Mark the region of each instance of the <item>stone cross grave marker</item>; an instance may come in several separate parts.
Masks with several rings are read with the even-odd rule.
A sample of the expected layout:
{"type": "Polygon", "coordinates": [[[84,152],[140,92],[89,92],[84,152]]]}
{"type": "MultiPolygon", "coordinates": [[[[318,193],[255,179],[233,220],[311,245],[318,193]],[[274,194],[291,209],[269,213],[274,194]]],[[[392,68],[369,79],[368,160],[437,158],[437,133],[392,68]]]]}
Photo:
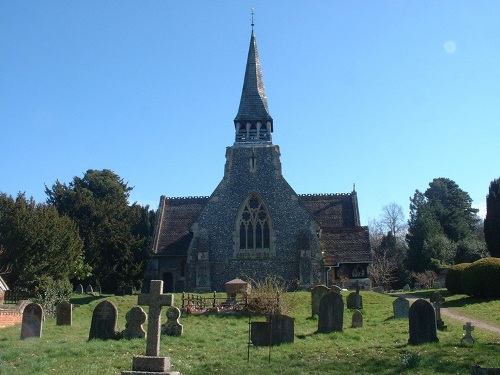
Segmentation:
{"type": "Polygon", "coordinates": [[[409,301],[403,297],[399,297],[393,301],[393,307],[394,317],[395,319],[408,318],[409,310],[409,301]]]}
{"type": "Polygon", "coordinates": [[[56,325],[72,325],[72,304],[68,302],[64,301],[63,301],[56,306],[56,325]]]}
{"type": "Polygon", "coordinates": [[[31,337],[41,337],[42,331],[43,314],[43,310],[42,306],[36,303],[29,303],[24,309],[22,319],[21,335],[21,339],[25,339],[31,337]]]}
{"type": "Polygon", "coordinates": [[[127,312],[126,317],[127,322],[125,328],[122,332],[123,337],[127,339],[139,338],[143,338],[147,335],[142,326],[147,320],[147,315],[141,307],[136,306],[127,312]]]}
{"type": "Polygon", "coordinates": [[[148,320],[148,325],[146,349],[146,356],[154,356],[158,357],[160,352],[161,319],[161,312],[162,306],[173,306],[173,295],[169,294],[162,294],[163,286],[163,280],[151,280],[149,294],[139,294],[138,299],[138,305],[149,305],[148,320]]]}
{"type": "Polygon", "coordinates": [[[461,344],[467,343],[469,344],[473,344],[475,343],[475,339],[472,336],[472,331],[474,330],[474,326],[472,326],[471,322],[467,322],[463,327],[463,328],[466,332],[462,338],[461,340],[461,344]]]}
{"type": "Polygon", "coordinates": [[[441,330],[443,330],[447,328],[447,327],[441,317],[441,305],[445,302],[445,298],[438,292],[436,292],[432,297],[431,295],[430,301],[432,304],[435,310],[436,314],[436,320],[437,328],[441,330]]]}

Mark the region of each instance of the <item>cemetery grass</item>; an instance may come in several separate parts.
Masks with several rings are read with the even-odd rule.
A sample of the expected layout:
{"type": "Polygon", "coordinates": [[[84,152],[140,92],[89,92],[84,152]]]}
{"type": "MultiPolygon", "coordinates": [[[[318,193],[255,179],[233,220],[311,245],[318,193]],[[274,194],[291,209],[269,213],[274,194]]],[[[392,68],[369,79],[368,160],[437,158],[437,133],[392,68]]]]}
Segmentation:
{"type": "MultiPolygon", "coordinates": [[[[350,328],[352,312],[345,309],[343,333],[314,334],[317,328],[317,319],[311,319],[310,292],[288,293],[286,297],[292,299],[293,309],[289,315],[295,318],[295,342],[273,347],[270,352],[268,347],[248,347],[248,317],[191,315],[183,318],[184,334],[180,337],[161,336],[161,355],[171,357],[172,369],[187,375],[204,374],[329,374],[469,374],[471,365],[477,363],[483,367],[500,367],[500,339],[497,335],[478,328],[472,334],[477,341],[475,345],[460,346],[459,342],[464,332],[462,328],[464,321],[446,320],[448,328],[445,332],[438,331],[439,343],[416,346],[408,346],[408,319],[392,319],[392,306],[393,296],[362,291],[364,326],[360,328],[350,328]],[[411,363],[403,364],[404,357],[418,359],[411,363]]],[[[43,327],[42,337],[20,340],[20,325],[0,329],[0,374],[119,374],[123,370],[131,370],[132,355],[145,353],[145,341],[141,339],[127,340],[97,340],[87,341],[93,308],[101,301],[107,299],[115,303],[119,311],[118,330],[123,330],[125,326],[125,313],[137,303],[137,296],[104,296],[100,298],[78,296],[71,302],[80,304],[73,312],[73,326],[56,326],[54,318],[47,318],[43,327]]],[[[480,319],[475,313],[482,308],[480,300],[472,303],[480,308],[467,310],[467,315],[480,319]]],[[[487,301],[490,311],[500,311],[500,301],[487,301]]],[[[176,295],[175,299],[180,305],[180,295],[176,295]]],[[[455,307],[460,313],[465,306],[455,307]]],[[[251,320],[265,320],[262,316],[251,320]]],[[[163,308],[163,321],[167,320],[163,308]]]]}

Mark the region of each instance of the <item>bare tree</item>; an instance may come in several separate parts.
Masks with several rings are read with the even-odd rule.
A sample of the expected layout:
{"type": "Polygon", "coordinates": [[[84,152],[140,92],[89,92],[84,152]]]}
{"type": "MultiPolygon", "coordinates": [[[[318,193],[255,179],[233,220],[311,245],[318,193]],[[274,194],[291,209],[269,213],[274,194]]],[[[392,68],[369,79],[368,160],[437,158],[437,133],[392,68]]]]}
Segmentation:
{"type": "Polygon", "coordinates": [[[390,204],[383,206],[379,221],[381,226],[385,229],[384,233],[391,232],[394,237],[398,239],[404,237],[407,229],[407,223],[403,212],[402,207],[394,202],[390,203],[390,204]]]}

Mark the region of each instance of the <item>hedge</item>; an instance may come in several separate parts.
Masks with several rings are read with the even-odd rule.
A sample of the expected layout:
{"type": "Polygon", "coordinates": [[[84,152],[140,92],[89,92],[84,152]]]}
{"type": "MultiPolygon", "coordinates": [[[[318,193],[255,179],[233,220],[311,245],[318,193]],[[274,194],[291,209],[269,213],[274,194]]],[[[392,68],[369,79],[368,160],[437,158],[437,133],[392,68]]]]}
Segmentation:
{"type": "Polygon", "coordinates": [[[487,297],[500,297],[500,258],[489,257],[478,260],[467,267],[462,271],[461,280],[463,290],[468,296],[487,297]]]}
{"type": "Polygon", "coordinates": [[[453,294],[463,294],[464,292],[461,281],[461,277],[464,270],[473,263],[462,263],[450,267],[447,272],[445,281],[445,285],[449,292],[453,294]]]}

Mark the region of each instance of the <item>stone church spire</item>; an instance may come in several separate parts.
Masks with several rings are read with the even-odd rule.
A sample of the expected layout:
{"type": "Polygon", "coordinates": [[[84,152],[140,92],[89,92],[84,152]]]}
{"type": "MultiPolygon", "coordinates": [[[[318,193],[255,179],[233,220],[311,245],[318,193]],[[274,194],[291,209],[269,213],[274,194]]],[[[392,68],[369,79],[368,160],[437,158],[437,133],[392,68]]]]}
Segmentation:
{"type": "Polygon", "coordinates": [[[235,139],[235,144],[272,144],[271,135],[273,128],[273,120],[269,112],[258,51],[252,23],[252,30],[242,93],[238,112],[234,120],[236,134],[235,139]]]}

